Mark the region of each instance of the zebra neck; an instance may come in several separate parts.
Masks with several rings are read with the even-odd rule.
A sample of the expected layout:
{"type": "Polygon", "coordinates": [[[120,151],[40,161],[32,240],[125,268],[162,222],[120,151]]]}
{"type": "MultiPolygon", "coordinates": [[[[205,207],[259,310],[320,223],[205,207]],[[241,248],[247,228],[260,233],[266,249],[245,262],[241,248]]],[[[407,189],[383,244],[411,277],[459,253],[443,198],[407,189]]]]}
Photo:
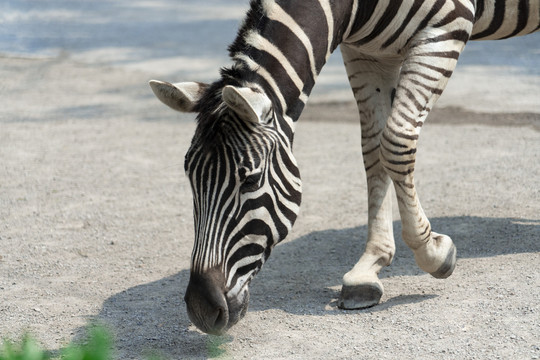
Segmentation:
{"type": "Polygon", "coordinates": [[[273,101],[276,111],[280,113],[293,129],[308,99],[317,77],[328,58],[352,26],[351,15],[355,1],[351,0],[336,2],[325,0],[282,1],[269,0],[252,0],[251,5],[237,38],[229,48],[230,55],[234,63],[233,68],[242,74],[241,82],[248,86],[253,82],[264,89],[273,101]]]}

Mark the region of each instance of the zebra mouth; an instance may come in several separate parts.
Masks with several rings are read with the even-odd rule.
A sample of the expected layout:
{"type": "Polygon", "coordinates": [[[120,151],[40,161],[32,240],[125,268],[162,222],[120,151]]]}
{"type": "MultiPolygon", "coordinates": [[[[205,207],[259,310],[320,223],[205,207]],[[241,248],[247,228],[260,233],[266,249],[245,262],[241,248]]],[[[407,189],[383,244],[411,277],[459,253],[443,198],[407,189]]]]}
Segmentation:
{"type": "Polygon", "coordinates": [[[227,303],[229,311],[229,318],[228,325],[227,329],[231,327],[244,317],[247,311],[249,302],[249,291],[247,285],[243,291],[238,294],[238,295],[231,298],[227,298],[227,303]]]}

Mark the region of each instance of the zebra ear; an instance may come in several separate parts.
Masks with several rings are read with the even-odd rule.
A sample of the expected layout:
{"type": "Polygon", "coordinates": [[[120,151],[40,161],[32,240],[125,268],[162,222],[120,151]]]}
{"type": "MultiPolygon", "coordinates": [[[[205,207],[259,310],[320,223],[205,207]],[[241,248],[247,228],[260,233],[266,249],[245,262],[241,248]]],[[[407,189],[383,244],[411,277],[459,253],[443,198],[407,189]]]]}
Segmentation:
{"type": "Polygon", "coordinates": [[[261,91],[254,90],[250,88],[244,87],[240,88],[228,85],[223,88],[222,93],[222,97],[225,103],[244,120],[258,124],[259,123],[267,123],[272,108],[272,104],[268,96],[261,91]]]}
{"type": "Polygon", "coordinates": [[[182,112],[194,112],[194,107],[208,86],[207,84],[195,82],[170,83],[156,80],[150,80],[149,84],[157,98],[166,105],[175,110],[182,112]]]}

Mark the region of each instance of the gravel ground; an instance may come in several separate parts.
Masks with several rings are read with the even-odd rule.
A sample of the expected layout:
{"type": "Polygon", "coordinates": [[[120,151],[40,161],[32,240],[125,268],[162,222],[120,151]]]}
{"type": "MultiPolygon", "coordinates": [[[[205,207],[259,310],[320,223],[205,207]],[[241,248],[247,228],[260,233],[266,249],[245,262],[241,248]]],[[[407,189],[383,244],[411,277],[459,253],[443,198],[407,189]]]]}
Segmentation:
{"type": "Polygon", "coordinates": [[[459,259],[455,273],[446,280],[436,280],[418,270],[410,250],[401,242],[398,212],[394,212],[397,253],[393,264],[381,273],[386,292],[379,306],[359,311],[341,311],[336,305],[342,275],[352,267],[363,250],[367,219],[365,180],[361,163],[360,132],[351,103],[309,104],[298,126],[295,150],[305,183],[302,211],[291,236],[277,248],[252,284],[250,309],[245,318],[221,338],[200,333],[189,322],[182,299],[187,285],[193,231],[190,187],[183,175],[183,157],[195,127],[190,116],[172,113],[155,100],[146,84],[150,74],[79,63],[64,59],[24,59],[0,58],[2,105],[0,112],[0,337],[18,338],[25,330],[33,334],[45,348],[54,351],[83,334],[87,323],[97,320],[109,325],[116,335],[117,359],[141,359],[145,352],[154,350],[171,359],[396,359],[540,359],[540,166],[540,115],[533,113],[484,114],[449,108],[435,110],[421,137],[416,179],[422,203],[436,231],[450,235],[456,243],[459,259]]]}

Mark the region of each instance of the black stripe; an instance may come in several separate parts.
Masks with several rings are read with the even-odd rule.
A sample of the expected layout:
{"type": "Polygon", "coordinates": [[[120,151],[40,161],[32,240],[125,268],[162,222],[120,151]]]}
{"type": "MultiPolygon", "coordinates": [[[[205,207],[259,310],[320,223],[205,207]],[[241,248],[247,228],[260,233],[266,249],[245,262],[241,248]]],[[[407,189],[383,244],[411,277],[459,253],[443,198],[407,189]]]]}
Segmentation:
{"type": "Polygon", "coordinates": [[[484,11],[485,7],[484,0],[476,0],[475,18],[474,21],[476,22],[482,15],[484,11]]]}
{"type": "Polygon", "coordinates": [[[389,148],[383,144],[380,145],[385,149],[385,151],[389,152],[394,155],[399,156],[408,155],[412,155],[416,153],[417,149],[415,148],[410,148],[409,150],[403,151],[396,151],[389,148]]]}
{"type": "MultiPolygon", "coordinates": [[[[227,262],[228,262],[228,266],[227,272],[229,272],[234,265],[234,264],[243,259],[250,256],[262,254],[265,250],[263,246],[255,243],[251,243],[241,247],[233,254],[229,254],[227,262]]],[[[242,272],[237,269],[237,274],[243,275],[249,271],[242,272]]],[[[254,268],[254,263],[246,265],[252,269],[254,268]]],[[[236,243],[237,241],[233,242],[236,243]]]]}
{"type": "MultiPolygon", "coordinates": [[[[283,185],[283,189],[274,182],[276,184],[272,184],[273,189],[275,190],[279,189],[280,194],[287,200],[296,204],[300,205],[301,195],[288,180],[281,170],[280,166],[277,166],[277,161],[274,156],[274,162],[276,165],[273,169],[277,176],[281,181],[283,185]]],[[[270,183],[273,183],[272,179],[270,179],[270,183]]]]}
{"type": "Polygon", "coordinates": [[[412,62],[412,64],[416,64],[427,68],[434,71],[441,73],[443,76],[448,78],[452,75],[453,71],[445,68],[442,68],[429,64],[416,61],[417,62],[412,62]]]}
{"type": "Polygon", "coordinates": [[[369,150],[365,151],[363,151],[363,156],[365,157],[372,153],[380,148],[380,146],[378,143],[376,146],[369,150]]]}
{"type": "Polygon", "coordinates": [[[306,65],[309,64],[309,55],[304,45],[300,40],[288,27],[277,21],[270,21],[268,24],[263,36],[280,49],[281,52],[286,55],[287,58],[297,74],[304,83],[304,89],[312,89],[315,84],[315,80],[310,67],[306,65]]]}
{"type": "Polygon", "coordinates": [[[460,1],[454,1],[455,8],[436,24],[435,23],[434,27],[442,27],[454,21],[459,18],[465,19],[471,22],[474,22],[474,13],[471,13],[470,9],[462,4],[460,1]]]}
{"type": "Polygon", "coordinates": [[[415,159],[403,160],[388,160],[387,158],[386,162],[393,165],[410,165],[415,163],[415,159]]]}
{"type": "Polygon", "coordinates": [[[509,35],[503,38],[504,39],[509,38],[515,36],[525,29],[528,23],[529,12],[530,10],[529,4],[529,0],[520,0],[518,6],[518,20],[516,26],[516,27],[513,32],[509,35]]]}
{"type": "Polygon", "coordinates": [[[467,31],[461,30],[455,30],[432,38],[428,38],[424,40],[423,40],[421,44],[433,43],[438,42],[450,40],[457,40],[462,42],[465,43],[469,40],[470,35],[467,31]]]}
{"type": "Polygon", "coordinates": [[[378,4],[378,0],[358,0],[358,7],[353,25],[351,29],[351,34],[355,34],[363,28],[369,20],[373,14],[378,4]]]}
{"type": "Polygon", "coordinates": [[[413,79],[409,79],[410,82],[429,91],[433,94],[441,95],[442,93],[442,89],[432,87],[424,83],[413,79]]]}
{"type": "Polygon", "coordinates": [[[351,22],[353,16],[356,16],[352,12],[352,7],[353,1],[331,1],[331,9],[333,21],[333,27],[334,31],[333,38],[331,46],[331,53],[335,50],[344,39],[343,36],[348,27],[351,22]]]}
{"type": "Polygon", "coordinates": [[[471,40],[479,39],[483,38],[488,37],[496,32],[500,28],[503,23],[505,15],[506,5],[506,0],[495,0],[493,17],[488,28],[481,32],[472,36],[471,40]]]}
{"type": "MultiPolygon", "coordinates": [[[[223,177],[219,184],[222,184],[223,192],[225,198],[220,198],[220,202],[217,206],[220,214],[228,214],[232,213],[234,206],[234,202],[230,202],[228,206],[224,209],[225,202],[228,198],[229,194],[232,194],[236,186],[236,168],[234,162],[234,156],[232,150],[228,146],[218,161],[222,162],[223,173],[223,177]],[[229,177],[226,176],[226,166],[225,156],[229,161],[229,177]]],[[[220,224],[216,224],[213,228],[212,234],[209,234],[209,238],[222,238],[224,223],[220,224]]]]}
{"type": "Polygon", "coordinates": [[[437,0],[428,13],[422,20],[414,32],[411,33],[411,35],[405,44],[409,44],[413,37],[420,31],[426,28],[429,23],[434,16],[439,12],[446,2],[446,0],[437,0]]]}
{"type": "MultiPolygon", "coordinates": [[[[405,144],[401,144],[388,137],[384,131],[382,135],[382,136],[387,142],[396,147],[403,148],[409,148],[409,146],[405,144]]],[[[381,142],[384,148],[388,150],[388,148],[384,146],[385,145],[381,142]]],[[[395,133],[395,131],[391,131],[394,133],[395,133]]]]}
{"type": "MultiPolygon", "coordinates": [[[[389,2],[383,14],[379,19],[372,32],[362,39],[354,43],[356,45],[362,45],[368,43],[372,41],[384,31],[394,19],[400,7],[404,0],[394,0],[389,2]]],[[[359,2],[364,2],[361,0],[359,0],[359,2]]]]}
{"type": "Polygon", "coordinates": [[[281,6],[284,11],[288,13],[303,30],[308,38],[310,39],[313,49],[316,69],[318,74],[320,72],[325,63],[328,44],[328,37],[327,35],[329,30],[327,24],[326,16],[322,7],[319,1],[310,1],[306,0],[298,1],[288,1],[278,0],[277,3],[281,6]]]}
{"type": "Polygon", "coordinates": [[[285,204],[281,203],[275,194],[273,195],[276,199],[276,204],[278,208],[276,212],[274,213],[275,217],[274,225],[275,225],[279,235],[279,239],[277,241],[283,240],[287,236],[288,232],[288,228],[286,224],[285,224],[278,218],[277,213],[278,212],[286,218],[292,224],[293,224],[297,216],[295,212],[288,208],[285,204]]]}
{"type": "MultiPolygon", "coordinates": [[[[423,122],[419,122],[415,120],[415,119],[411,117],[399,110],[398,109],[398,113],[400,117],[415,127],[421,127],[423,124],[423,122]]],[[[423,109],[419,109],[420,111],[423,109]]]]}
{"type": "Polygon", "coordinates": [[[385,170],[386,169],[393,172],[394,173],[405,176],[411,174],[413,171],[414,173],[414,168],[410,168],[405,171],[400,171],[387,166],[385,166],[385,170]]]}
{"type": "MultiPolygon", "coordinates": [[[[431,237],[431,229],[427,234],[421,241],[422,243],[426,243],[431,237]]],[[[429,229],[429,224],[428,227],[429,229]]]]}
{"type": "MultiPolygon", "coordinates": [[[[419,102],[416,97],[412,92],[412,91],[407,88],[402,88],[406,93],[407,98],[409,98],[413,103],[418,111],[422,111],[424,109],[424,105],[419,102]]],[[[424,96],[424,101],[430,100],[422,94],[420,95],[424,96]]]]}
{"type": "Polygon", "coordinates": [[[367,95],[367,97],[359,99],[356,100],[356,103],[359,104],[363,104],[369,101],[375,94],[371,93],[372,94],[367,95]]]}
{"type": "Polygon", "coordinates": [[[365,171],[366,173],[374,167],[380,163],[380,160],[377,158],[375,162],[373,164],[369,165],[368,165],[364,163],[365,171]]]}
{"type": "Polygon", "coordinates": [[[239,277],[243,276],[253,270],[255,270],[253,274],[254,275],[259,271],[263,264],[263,260],[257,260],[257,261],[251,264],[238,268],[233,279],[231,283],[231,287],[235,287],[234,286],[237,282],[239,277]]]}
{"type": "Polygon", "coordinates": [[[429,232],[430,232],[430,225],[431,224],[427,223],[425,228],[423,232],[418,235],[421,236],[429,232]]]}
{"type": "Polygon", "coordinates": [[[430,52],[415,54],[415,56],[426,56],[435,57],[452,58],[457,60],[459,57],[460,53],[457,51],[432,51],[434,52],[430,52]]]}
{"type": "MultiPolygon", "coordinates": [[[[397,137],[406,139],[411,140],[418,140],[418,138],[419,136],[415,134],[411,135],[403,133],[401,133],[392,129],[391,127],[387,127],[390,132],[397,137]]],[[[399,145],[402,147],[409,147],[406,145],[399,145]]]]}
{"type": "Polygon", "coordinates": [[[405,28],[409,23],[414,16],[418,11],[422,5],[422,1],[414,1],[414,2],[401,26],[395,31],[393,35],[389,37],[385,43],[381,46],[382,50],[386,48],[392,44],[398,39],[400,35],[402,35],[405,28]]]}
{"type": "MultiPolygon", "coordinates": [[[[381,133],[382,129],[378,128],[378,123],[375,121],[371,121],[367,124],[363,122],[362,123],[362,119],[361,118],[361,123],[362,127],[361,134],[361,138],[362,140],[367,139],[371,139],[377,136],[381,133]],[[374,129],[376,130],[372,133],[370,131],[374,129]]],[[[370,120],[369,118],[366,120],[370,120]]]]}
{"type": "Polygon", "coordinates": [[[305,106],[305,105],[302,101],[298,100],[297,101],[288,107],[286,114],[288,116],[295,121],[299,118],[305,106]]]}
{"type": "Polygon", "coordinates": [[[279,149],[282,161],[283,161],[283,165],[291,172],[291,174],[297,178],[300,178],[300,174],[298,168],[293,163],[290,159],[289,155],[285,149],[281,146],[280,145],[279,149]]]}
{"type": "Polygon", "coordinates": [[[438,81],[441,79],[433,77],[421,72],[412,70],[405,70],[407,71],[402,71],[401,73],[402,77],[404,75],[416,75],[421,77],[429,81],[438,81]]]}
{"type": "Polygon", "coordinates": [[[265,51],[253,48],[251,48],[247,54],[249,56],[258,64],[269,72],[272,76],[285,100],[288,108],[291,107],[300,95],[300,91],[287,73],[281,62],[269,53],[265,51]]]}

